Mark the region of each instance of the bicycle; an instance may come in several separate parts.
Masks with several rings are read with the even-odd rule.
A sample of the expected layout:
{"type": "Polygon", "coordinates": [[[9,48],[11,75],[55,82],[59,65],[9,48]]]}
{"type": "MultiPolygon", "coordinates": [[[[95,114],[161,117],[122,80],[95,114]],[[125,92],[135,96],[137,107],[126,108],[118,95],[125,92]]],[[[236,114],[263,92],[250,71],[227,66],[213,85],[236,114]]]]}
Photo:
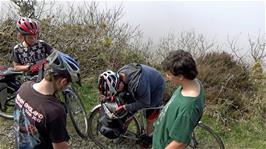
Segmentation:
{"type": "MultiPolygon", "coordinates": [[[[146,133],[145,114],[145,110],[152,109],[160,109],[164,106],[152,108],[147,108],[140,110],[136,113],[128,118],[126,122],[128,124],[127,129],[124,133],[120,135],[118,139],[109,139],[102,135],[99,131],[101,124],[99,123],[100,113],[101,108],[106,109],[102,104],[98,104],[91,111],[89,117],[89,136],[96,145],[102,149],[107,149],[130,148],[140,148],[140,145],[144,142],[143,137],[146,133]]],[[[192,134],[192,138],[190,144],[186,147],[188,148],[197,149],[195,148],[212,149],[224,149],[224,145],[222,139],[209,127],[200,121],[199,121],[197,125],[192,134]]],[[[111,113],[106,113],[109,114],[111,113]]]]}
{"type": "Polygon", "coordinates": [[[21,72],[18,72],[14,71],[12,67],[0,66],[0,82],[1,86],[0,97],[0,117],[2,117],[6,119],[13,120],[13,113],[15,104],[15,100],[16,93],[19,88],[24,81],[32,79],[27,75],[21,72]]]}
{"type": "MultiPolygon", "coordinates": [[[[17,72],[12,69],[12,67],[5,67],[1,69],[0,70],[0,83],[2,83],[7,87],[0,91],[1,98],[0,99],[0,117],[2,117],[6,119],[13,120],[13,112],[14,110],[16,93],[19,88],[23,82],[31,80],[35,80],[43,78],[44,69],[41,68],[39,74],[38,72],[38,76],[30,76],[26,74],[21,72],[17,72]]],[[[61,103],[65,105],[67,113],[69,113],[70,118],[76,131],[79,136],[83,138],[87,138],[88,136],[88,124],[87,113],[81,99],[74,88],[78,88],[75,86],[68,86],[66,89],[61,92],[58,96],[61,101],[61,103]]]]}

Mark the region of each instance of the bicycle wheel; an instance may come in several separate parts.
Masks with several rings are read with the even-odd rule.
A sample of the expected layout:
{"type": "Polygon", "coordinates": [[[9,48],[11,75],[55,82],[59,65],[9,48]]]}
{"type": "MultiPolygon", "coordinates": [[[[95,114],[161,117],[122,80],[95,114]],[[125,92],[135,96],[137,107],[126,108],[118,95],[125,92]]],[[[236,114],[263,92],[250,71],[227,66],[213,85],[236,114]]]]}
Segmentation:
{"type": "Polygon", "coordinates": [[[9,82],[8,86],[7,84],[6,94],[6,98],[5,102],[1,103],[4,105],[1,105],[0,110],[0,117],[2,117],[6,119],[13,120],[14,116],[13,117],[14,106],[15,108],[15,103],[16,91],[17,91],[19,87],[17,86],[20,86],[19,82],[13,82],[15,83],[9,82]]]}
{"type": "Polygon", "coordinates": [[[88,137],[88,123],[87,114],[83,104],[80,98],[76,93],[74,89],[69,87],[63,91],[63,94],[67,108],[70,118],[77,133],[80,137],[84,138],[88,137]]]}
{"type": "Polygon", "coordinates": [[[209,127],[201,122],[199,122],[197,126],[194,130],[192,136],[191,142],[189,146],[186,148],[201,149],[224,149],[224,145],[220,137],[209,127]]]}
{"type": "Polygon", "coordinates": [[[92,141],[98,146],[102,149],[111,149],[130,148],[136,148],[137,144],[138,136],[140,136],[141,130],[138,120],[133,116],[129,123],[127,130],[124,135],[116,139],[109,139],[103,136],[99,131],[101,125],[99,122],[100,115],[100,111],[101,105],[97,105],[91,112],[89,118],[88,123],[89,121],[89,135],[92,141]]]}

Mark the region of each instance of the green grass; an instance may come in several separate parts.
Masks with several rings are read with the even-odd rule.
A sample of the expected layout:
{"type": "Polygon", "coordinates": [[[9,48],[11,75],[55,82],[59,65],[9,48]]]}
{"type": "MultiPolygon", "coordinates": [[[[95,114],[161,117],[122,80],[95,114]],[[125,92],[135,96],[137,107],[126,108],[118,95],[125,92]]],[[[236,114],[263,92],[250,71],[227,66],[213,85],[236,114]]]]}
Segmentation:
{"type": "Polygon", "coordinates": [[[254,117],[248,121],[245,121],[241,120],[227,125],[229,126],[222,126],[224,125],[218,123],[213,119],[207,116],[203,116],[202,121],[209,126],[218,133],[218,134],[222,139],[225,145],[225,148],[232,149],[265,149],[266,147],[266,130],[264,125],[260,119],[255,117],[254,117]]]}
{"type": "Polygon", "coordinates": [[[80,97],[84,104],[85,108],[87,111],[88,113],[95,105],[99,104],[99,98],[98,94],[99,96],[98,90],[92,87],[90,86],[92,85],[90,85],[85,84],[80,87],[79,86],[75,86],[75,89],[79,90],[78,91],[78,93],[80,97]]]}
{"type": "MultiPolygon", "coordinates": [[[[259,118],[254,117],[251,119],[247,121],[241,120],[243,121],[232,122],[226,126],[225,125],[218,122],[214,119],[205,115],[204,115],[202,119],[202,121],[213,129],[222,139],[227,149],[265,149],[266,147],[266,133],[265,124],[263,124],[261,119],[259,118]]],[[[96,105],[99,103],[98,100],[98,93],[97,89],[93,88],[88,85],[85,85],[79,90],[82,96],[83,101],[86,108],[89,111],[96,105]]]]}
{"type": "MultiPolygon", "coordinates": [[[[204,115],[202,119],[203,123],[204,123],[211,127],[222,139],[225,145],[226,149],[265,149],[266,147],[266,125],[262,123],[262,118],[254,117],[251,119],[247,121],[241,120],[242,121],[231,122],[225,126],[214,119],[206,115],[204,115]]],[[[99,94],[97,88],[91,86],[95,86],[95,84],[88,83],[82,85],[84,86],[80,87],[76,87],[83,102],[88,114],[89,114],[89,112],[95,105],[99,104],[98,96],[99,94]]],[[[0,125],[4,125],[2,124],[5,123],[5,119],[0,118],[0,125]]]]}
{"type": "MultiPolygon", "coordinates": [[[[226,126],[225,125],[218,122],[214,119],[206,115],[204,115],[202,119],[202,121],[213,129],[222,139],[227,149],[265,149],[266,147],[266,133],[265,124],[263,124],[261,119],[256,117],[254,117],[247,121],[243,121],[245,120],[240,121],[232,122],[226,126]]],[[[90,111],[93,107],[99,103],[98,100],[98,92],[96,88],[93,88],[89,85],[84,85],[80,88],[79,89],[79,93],[81,96],[87,111],[90,111]]]]}

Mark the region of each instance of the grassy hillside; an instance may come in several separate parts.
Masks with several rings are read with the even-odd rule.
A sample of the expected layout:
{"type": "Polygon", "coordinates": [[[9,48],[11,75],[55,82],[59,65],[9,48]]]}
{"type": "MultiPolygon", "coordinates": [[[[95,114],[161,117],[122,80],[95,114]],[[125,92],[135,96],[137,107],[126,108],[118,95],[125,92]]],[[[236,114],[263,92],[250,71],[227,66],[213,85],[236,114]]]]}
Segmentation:
{"type": "MultiPolygon", "coordinates": [[[[225,124],[213,117],[209,116],[207,111],[205,111],[205,113],[202,119],[203,123],[204,123],[211,127],[222,139],[227,149],[265,149],[266,147],[266,132],[265,125],[263,122],[261,117],[257,116],[255,116],[247,120],[241,119],[243,120],[239,120],[231,121],[225,124]]],[[[94,83],[84,84],[80,89],[80,93],[83,93],[82,97],[88,111],[90,111],[93,107],[94,106],[98,104],[98,92],[96,87],[95,82],[94,83]]],[[[209,108],[207,104],[205,110],[209,108]]]]}
{"type": "MultiPolygon", "coordinates": [[[[58,14],[37,18],[41,25],[41,30],[40,39],[46,41],[54,48],[74,56],[78,58],[81,64],[83,85],[79,90],[79,94],[82,98],[88,111],[98,103],[97,78],[100,73],[108,69],[116,70],[126,64],[134,62],[148,64],[160,70],[160,62],[169,51],[180,48],[191,52],[197,61],[199,72],[198,78],[202,81],[207,95],[205,112],[203,121],[217,131],[224,141],[227,148],[266,148],[266,98],[266,85],[260,60],[252,67],[247,65],[230,53],[220,52],[222,47],[217,46],[213,43],[207,43],[204,37],[194,33],[186,33],[182,34],[175,40],[164,39],[166,40],[155,46],[150,42],[146,43],[142,41],[140,30],[136,27],[120,21],[123,15],[121,8],[112,10],[98,11],[96,4],[86,5],[86,9],[69,11],[67,15],[58,14]]],[[[15,24],[17,17],[11,16],[0,21],[0,65],[6,65],[10,64],[9,59],[11,50],[18,42],[16,35],[15,24]]],[[[172,93],[174,86],[168,83],[164,99],[168,100],[172,93]]],[[[4,120],[0,118],[0,125],[4,120]]]]}

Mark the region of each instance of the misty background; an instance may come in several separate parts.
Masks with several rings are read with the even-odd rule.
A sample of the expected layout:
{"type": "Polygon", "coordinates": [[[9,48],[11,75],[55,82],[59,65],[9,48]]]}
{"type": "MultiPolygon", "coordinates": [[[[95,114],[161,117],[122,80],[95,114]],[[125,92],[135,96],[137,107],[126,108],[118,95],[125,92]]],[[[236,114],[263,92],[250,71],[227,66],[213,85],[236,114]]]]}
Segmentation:
{"type": "MultiPolygon", "coordinates": [[[[248,53],[249,47],[248,38],[257,38],[257,36],[264,36],[265,32],[265,1],[245,1],[240,1],[97,1],[99,11],[110,10],[120,7],[123,9],[123,14],[120,23],[126,22],[134,27],[137,26],[142,32],[144,42],[145,41],[151,40],[156,43],[162,38],[170,34],[178,36],[178,33],[183,32],[192,31],[204,35],[207,40],[216,42],[221,46],[224,51],[230,52],[228,45],[228,40],[236,40],[242,56],[248,53]]],[[[55,5],[54,8],[58,7],[58,9],[54,9],[49,11],[69,11],[67,6],[79,7],[82,8],[86,2],[92,2],[90,1],[70,1],[61,1],[45,1],[49,7],[49,3],[55,5]]],[[[6,0],[0,2],[0,6],[2,17],[9,13],[9,6],[12,5],[10,1],[6,0]]]]}
{"type": "MultiPolygon", "coordinates": [[[[12,49],[18,42],[15,22],[21,16],[28,16],[33,13],[32,18],[37,19],[41,26],[40,38],[46,41],[53,47],[78,58],[81,66],[82,85],[78,90],[86,108],[89,112],[98,102],[98,75],[108,69],[117,70],[123,65],[134,62],[147,64],[163,72],[160,63],[171,50],[182,49],[191,52],[196,61],[199,73],[198,77],[204,85],[206,93],[206,106],[202,121],[212,128],[223,140],[226,147],[232,149],[247,148],[266,149],[266,74],[263,68],[266,59],[265,20],[265,1],[134,1],[99,1],[95,3],[91,1],[46,1],[24,0],[11,0],[14,2],[6,1],[0,1],[0,65],[9,65],[8,59],[12,49]]],[[[0,148],[9,148],[14,142],[13,137],[8,137],[4,131],[0,141],[0,148]]],[[[79,148],[95,145],[89,139],[84,141],[74,140],[72,146],[79,148]]],[[[166,103],[176,88],[173,84],[167,83],[164,100],[166,103]]],[[[0,118],[0,130],[7,130],[4,126],[0,118]]],[[[80,138],[72,136],[72,140],[80,138]]]]}

